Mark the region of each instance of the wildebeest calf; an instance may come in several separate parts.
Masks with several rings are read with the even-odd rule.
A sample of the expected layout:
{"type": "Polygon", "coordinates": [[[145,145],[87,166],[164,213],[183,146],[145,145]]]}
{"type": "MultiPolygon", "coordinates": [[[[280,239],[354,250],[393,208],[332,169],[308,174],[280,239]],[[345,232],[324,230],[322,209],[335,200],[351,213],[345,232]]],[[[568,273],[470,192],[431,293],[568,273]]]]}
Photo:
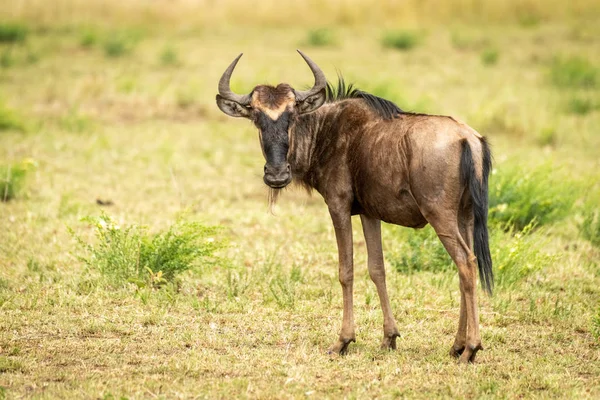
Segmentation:
{"type": "Polygon", "coordinates": [[[450,353],[462,362],[472,362],[481,346],[476,294],[477,268],[484,288],[491,294],[493,283],[492,263],[488,243],[487,219],[488,177],[491,166],[490,150],[484,138],[473,129],[452,117],[409,113],[404,112],[391,102],[345,85],[341,79],[337,89],[327,83],[325,75],[313,61],[299,51],[313,72],[316,82],[311,90],[297,91],[287,84],[257,86],[247,95],[234,94],[230,88],[230,78],[241,54],[228,67],[219,82],[218,106],[226,115],[249,118],[258,128],[262,150],[265,157],[264,182],[273,189],[272,196],[293,181],[320,193],[327,204],[335,230],[339,254],[339,278],[343,292],[343,321],[339,338],[331,348],[332,352],[343,354],[355,339],[353,311],[353,255],[351,215],[360,215],[367,246],[369,273],[378,291],[384,319],[382,348],[395,349],[399,332],[391,309],[386,287],[380,221],[419,229],[430,223],[459,270],[461,298],[458,331],[450,353]]]}

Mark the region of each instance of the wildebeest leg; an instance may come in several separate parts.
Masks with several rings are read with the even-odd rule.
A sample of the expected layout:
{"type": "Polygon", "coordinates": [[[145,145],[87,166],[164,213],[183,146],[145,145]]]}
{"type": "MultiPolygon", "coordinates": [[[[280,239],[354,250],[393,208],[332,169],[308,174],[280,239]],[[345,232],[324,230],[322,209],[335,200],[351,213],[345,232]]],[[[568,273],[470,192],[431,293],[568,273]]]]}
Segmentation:
{"type": "Polygon", "coordinates": [[[384,322],[384,334],[381,349],[396,349],[396,338],[400,336],[392,312],[386,286],[384,261],[383,257],[381,237],[381,225],[380,220],[361,215],[361,219],[368,252],[368,266],[369,274],[377,289],[383,314],[384,322]]]}
{"type": "MultiPolygon", "coordinates": [[[[461,290],[460,313],[457,334],[453,345],[450,350],[450,355],[457,358],[462,354],[465,348],[467,339],[467,314],[465,294],[461,284],[461,290]]],[[[468,208],[462,212],[459,218],[459,227],[461,236],[466,243],[469,249],[473,250],[473,216],[472,209],[468,208]]]]}
{"type": "MultiPolygon", "coordinates": [[[[446,218],[445,220],[433,219],[429,221],[434,228],[438,236],[451,257],[457,266],[459,274],[461,295],[461,308],[462,310],[462,300],[464,297],[464,308],[466,316],[462,317],[462,311],[461,311],[461,318],[466,318],[466,338],[464,349],[460,355],[459,361],[463,363],[474,362],[477,351],[482,349],[479,328],[479,324],[476,295],[475,291],[477,278],[477,272],[476,259],[472,251],[463,239],[456,222],[456,218],[446,218]]],[[[456,337],[460,339],[462,325],[461,322],[465,325],[464,320],[459,319],[459,330],[456,337]]]]}
{"type": "Polygon", "coordinates": [[[341,211],[330,206],[329,210],[335,230],[339,256],[339,280],[342,287],[343,295],[343,319],[341,331],[338,341],[330,348],[329,353],[346,354],[349,342],[355,342],[355,336],[353,312],[353,255],[352,230],[350,210],[341,211]]]}

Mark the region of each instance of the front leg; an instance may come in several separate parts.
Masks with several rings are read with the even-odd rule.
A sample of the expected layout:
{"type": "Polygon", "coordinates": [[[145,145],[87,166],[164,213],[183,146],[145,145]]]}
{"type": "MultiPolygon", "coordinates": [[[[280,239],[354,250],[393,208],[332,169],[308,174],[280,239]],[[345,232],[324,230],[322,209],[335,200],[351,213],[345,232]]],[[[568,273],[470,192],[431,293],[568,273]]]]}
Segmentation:
{"type": "Polygon", "coordinates": [[[330,207],[329,210],[332,220],[336,236],[339,258],[339,280],[342,287],[343,295],[343,319],[341,331],[339,338],[333,345],[329,351],[331,353],[346,354],[349,343],[356,341],[355,336],[353,312],[353,251],[352,234],[351,215],[349,210],[330,207]]]}

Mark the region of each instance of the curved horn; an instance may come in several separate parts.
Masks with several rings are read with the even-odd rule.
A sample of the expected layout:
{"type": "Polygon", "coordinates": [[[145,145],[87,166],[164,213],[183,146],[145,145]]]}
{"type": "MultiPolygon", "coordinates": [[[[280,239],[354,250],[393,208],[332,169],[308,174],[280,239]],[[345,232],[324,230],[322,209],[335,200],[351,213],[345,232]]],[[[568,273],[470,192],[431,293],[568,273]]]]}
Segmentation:
{"type": "Polygon", "coordinates": [[[326,87],[327,81],[325,75],[315,62],[314,62],[307,56],[299,50],[297,50],[298,52],[306,62],[312,71],[315,78],[315,83],[312,89],[305,91],[296,91],[296,98],[298,101],[302,101],[312,95],[317,93],[326,87]]]}
{"type": "Polygon", "coordinates": [[[231,91],[230,86],[230,80],[232,73],[236,66],[243,53],[241,53],[238,57],[237,56],[225,71],[220,79],[219,83],[218,88],[219,95],[225,99],[233,101],[238,103],[242,105],[248,105],[250,102],[250,95],[240,95],[235,93],[231,91]]]}

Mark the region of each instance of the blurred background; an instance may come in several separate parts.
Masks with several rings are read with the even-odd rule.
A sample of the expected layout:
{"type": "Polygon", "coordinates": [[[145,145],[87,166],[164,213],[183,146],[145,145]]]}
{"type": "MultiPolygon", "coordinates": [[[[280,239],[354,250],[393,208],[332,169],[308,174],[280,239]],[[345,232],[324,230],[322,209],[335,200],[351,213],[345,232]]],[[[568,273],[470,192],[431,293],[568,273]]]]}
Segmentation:
{"type": "Polygon", "coordinates": [[[0,395],[100,398],[119,394],[145,398],[164,389],[168,398],[192,396],[202,376],[208,397],[282,397],[284,393],[341,397],[413,396],[492,397],[556,396],[589,397],[599,396],[600,278],[600,44],[600,2],[596,0],[547,1],[537,0],[300,0],[296,1],[184,0],[0,0],[0,314],[0,395]],[[300,90],[312,84],[314,77],[295,49],[307,53],[335,84],[338,73],[361,89],[393,101],[403,110],[456,116],[490,139],[495,160],[490,183],[490,226],[498,292],[493,298],[481,297],[486,366],[478,370],[458,371],[446,358],[456,328],[458,287],[455,270],[431,228],[415,231],[384,225],[384,242],[393,308],[407,330],[396,358],[375,352],[381,324],[377,296],[365,270],[366,254],[358,219],[355,223],[357,326],[362,326],[361,341],[347,363],[324,360],[321,353],[336,336],[341,308],[334,235],[326,208],[318,195],[287,189],[273,215],[267,211],[267,191],[262,181],[263,160],[255,128],[247,120],[227,118],[216,106],[217,81],[237,54],[245,53],[232,77],[232,90],[245,94],[258,84],[287,82],[300,90]],[[140,268],[140,245],[174,263],[140,268]],[[203,248],[207,256],[220,249],[220,262],[204,263],[191,248],[203,248]],[[204,225],[218,226],[228,245],[210,247],[215,233],[204,225]],[[182,251],[159,245],[181,237],[182,251]]]}

